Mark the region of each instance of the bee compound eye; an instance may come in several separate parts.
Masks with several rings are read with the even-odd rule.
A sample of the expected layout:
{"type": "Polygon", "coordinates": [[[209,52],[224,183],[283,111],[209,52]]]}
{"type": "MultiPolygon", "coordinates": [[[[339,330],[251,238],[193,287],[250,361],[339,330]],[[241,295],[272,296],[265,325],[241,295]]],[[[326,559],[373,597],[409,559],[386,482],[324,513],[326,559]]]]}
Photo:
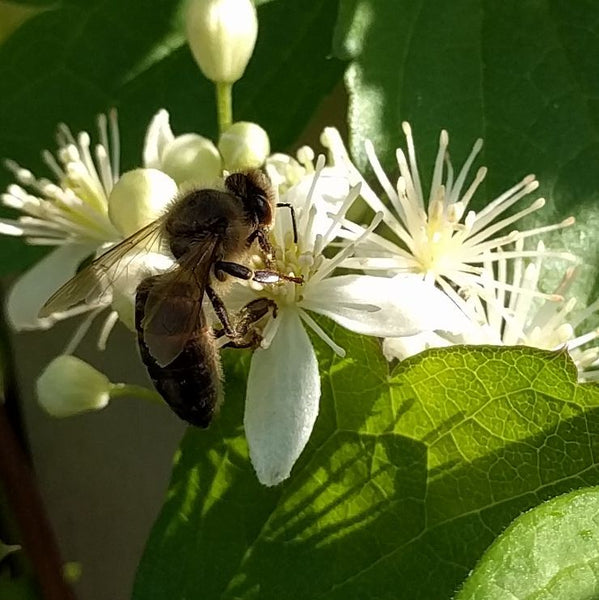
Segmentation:
{"type": "Polygon", "coordinates": [[[269,203],[265,196],[260,194],[256,194],[253,198],[253,208],[256,218],[259,223],[270,223],[272,217],[271,208],[269,203]]]}

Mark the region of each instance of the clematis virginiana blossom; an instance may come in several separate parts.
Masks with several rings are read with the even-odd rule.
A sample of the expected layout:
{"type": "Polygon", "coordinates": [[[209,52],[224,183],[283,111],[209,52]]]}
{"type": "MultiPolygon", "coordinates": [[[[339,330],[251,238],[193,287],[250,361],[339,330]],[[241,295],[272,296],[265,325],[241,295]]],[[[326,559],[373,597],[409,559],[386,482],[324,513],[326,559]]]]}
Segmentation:
{"type": "Polygon", "coordinates": [[[1,200],[5,205],[21,211],[23,215],[14,220],[0,219],[0,234],[22,236],[31,244],[52,246],[56,248],[18,279],[11,289],[7,301],[7,313],[10,323],[16,330],[49,328],[58,320],[87,312],[87,316],[80,322],[65,349],[65,354],[72,353],[96,317],[110,307],[99,333],[97,346],[104,350],[108,336],[119,318],[129,327],[133,329],[133,303],[135,288],[142,278],[172,267],[173,259],[155,251],[139,253],[128,261],[127,268],[116,268],[108,275],[112,284],[103,297],[39,318],[40,309],[54,292],[75,274],[84,260],[101,254],[162,214],[178,190],[177,183],[162,171],[146,168],[119,174],[119,136],[116,114],[113,110],[107,119],[103,114],[98,118],[99,142],[92,151],[90,136],[84,131],[74,137],[65,125],[59,125],[57,137],[59,148],[55,157],[46,151],[42,156],[56,179],[56,184],[45,178],[38,178],[11,160],[6,163],[19,183],[10,185],[1,200]]]}
{"type": "MultiPolygon", "coordinates": [[[[380,222],[380,215],[337,254],[328,257],[330,243],[341,234],[351,237],[345,214],[359,195],[359,186],[350,189],[343,171],[324,167],[324,158],[320,157],[314,173],[305,176],[280,197],[281,202],[290,204],[294,208],[297,227],[297,240],[295,240],[291,216],[285,208],[279,208],[272,236],[276,267],[281,272],[303,277],[303,284],[287,281],[274,285],[236,284],[231,292],[231,299],[240,305],[258,297],[273,299],[278,308],[276,317],[269,315],[262,324],[262,346],[253,353],[248,380],[244,423],[251,459],[259,480],[267,486],[276,485],[288,477],[294,464],[308,441],[317,416],[321,391],[317,357],[307,331],[311,331],[342,357],[345,353],[313,316],[322,315],[355,332],[379,337],[412,335],[424,331],[440,330],[458,332],[471,326],[471,322],[446,295],[418,275],[401,275],[393,278],[354,274],[337,275],[336,270],[380,222]]],[[[257,255],[253,265],[258,269],[263,265],[257,255]]]]}
{"type": "MultiPolygon", "coordinates": [[[[396,153],[400,176],[394,184],[390,181],[378,160],[373,144],[367,140],[365,147],[367,158],[388,201],[383,201],[369,185],[350,159],[340,136],[336,129],[326,128],[321,141],[330,149],[333,163],[345,169],[352,184],[362,183],[361,195],[373,210],[382,212],[384,222],[392,234],[392,240],[373,234],[343,266],[387,273],[418,273],[433,281],[459,304],[459,289],[479,290],[483,275],[488,278],[484,263],[498,260],[497,249],[504,249],[503,259],[528,258],[538,256],[537,250],[519,251],[505,248],[517,241],[572,225],[575,219],[569,218],[557,224],[521,230],[508,230],[512,225],[546,205],[543,198],[536,199],[526,207],[512,214],[507,211],[539,187],[534,175],[528,175],[510,189],[491,201],[479,212],[469,209],[469,205],[488,170],[484,167],[479,168],[472,178],[468,176],[471,167],[482,147],[482,140],[477,140],[462,168],[456,175],[448,158],[449,135],[442,130],[428,197],[424,195],[411,129],[408,123],[402,123],[407,145],[407,155],[399,148],[396,153]]],[[[544,251],[544,256],[551,255],[574,261],[571,253],[544,251]]],[[[354,234],[363,230],[360,226],[351,225],[354,234]]]]}
{"type": "MultiPolygon", "coordinates": [[[[588,345],[599,339],[599,329],[579,333],[580,326],[599,309],[599,298],[585,308],[579,309],[577,299],[568,295],[577,275],[577,269],[573,267],[566,268],[560,283],[553,292],[548,293],[541,291],[545,245],[540,241],[536,247],[537,258],[527,263],[522,257],[512,261],[513,269],[508,269],[508,261],[500,250],[494,265],[487,261],[481,274],[480,287],[474,294],[464,290],[463,310],[478,324],[456,339],[437,332],[427,332],[411,337],[388,338],[384,340],[383,350],[386,357],[404,359],[431,347],[443,347],[456,343],[506,345],[523,345],[548,350],[567,349],[578,370],[580,381],[599,380],[599,348],[588,345]]],[[[521,239],[515,246],[516,252],[523,252],[524,244],[521,239]]]]}
{"type": "Polygon", "coordinates": [[[108,120],[103,114],[98,118],[99,142],[92,151],[90,137],[85,131],[74,137],[66,125],[62,124],[58,127],[56,157],[46,150],[42,155],[57,183],[45,178],[37,178],[28,170],[11,161],[5,162],[19,183],[10,185],[1,198],[4,205],[23,212],[17,220],[0,219],[0,234],[24,237],[28,244],[51,246],[55,248],[17,281],[10,292],[7,302],[7,317],[16,330],[47,328],[59,320],[79,313],[89,308],[79,307],[41,319],[37,317],[40,308],[52,293],[73,276],[81,262],[103,246],[119,240],[121,236],[108,217],[108,198],[119,175],[119,140],[116,112],[111,112],[108,120]]]}

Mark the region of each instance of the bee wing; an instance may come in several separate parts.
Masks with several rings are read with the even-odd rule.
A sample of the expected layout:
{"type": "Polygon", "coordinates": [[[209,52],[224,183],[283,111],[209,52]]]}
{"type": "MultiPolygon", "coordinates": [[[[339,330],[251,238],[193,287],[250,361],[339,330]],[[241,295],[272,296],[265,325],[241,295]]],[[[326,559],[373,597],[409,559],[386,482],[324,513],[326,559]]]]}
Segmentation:
{"type": "Polygon", "coordinates": [[[116,245],[94,260],[90,264],[62,286],[48,299],[39,312],[39,318],[46,317],[56,312],[62,312],[78,304],[83,303],[93,305],[98,303],[110,288],[111,282],[123,272],[129,261],[122,259],[134,257],[133,250],[144,251],[152,245],[159,236],[164,217],[161,217],[151,223],[116,245]]]}
{"type": "Polygon", "coordinates": [[[220,238],[212,237],[196,244],[181,260],[179,268],[163,277],[152,286],[145,303],[142,323],[143,339],[151,354],[161,368],[168,365],[182,352],[189,341],[203,325],[202,304],[205,290],[208,283],[211,269],[215,259],[215,251],[220,238]]]}

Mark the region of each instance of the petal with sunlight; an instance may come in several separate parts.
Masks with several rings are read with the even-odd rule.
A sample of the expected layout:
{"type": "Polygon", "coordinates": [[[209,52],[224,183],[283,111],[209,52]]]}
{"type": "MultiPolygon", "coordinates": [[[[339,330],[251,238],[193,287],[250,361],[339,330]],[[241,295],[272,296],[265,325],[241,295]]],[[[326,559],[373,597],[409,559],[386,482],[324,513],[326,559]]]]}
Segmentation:
{"type": "Polygon", "coordinates": [[[472,322],[453,302],[446,294],[416,275],[402,275],[390,278],[361,275],[343,275],[316,282],[307,288],[301,307],[329,317],[344,327],[361,334],[383,337],[393,337],[418,334],[423,331],[443,330],[458,333],[472,327],[472,322]]]}
{"type": "Polygon", "coordinates": [[[320,381],[316,356],[309,338],[302,325],[297,312],[289,310],[281,310],[278,317],[280,321],[278,331],[268,349],[257,349],[253,355],[248,378],[244,424],[252,462],[261,483],[268,486],[276,485],[289,477],[292,467],[308,441],[317,416],[320,394],[320,381]]]}

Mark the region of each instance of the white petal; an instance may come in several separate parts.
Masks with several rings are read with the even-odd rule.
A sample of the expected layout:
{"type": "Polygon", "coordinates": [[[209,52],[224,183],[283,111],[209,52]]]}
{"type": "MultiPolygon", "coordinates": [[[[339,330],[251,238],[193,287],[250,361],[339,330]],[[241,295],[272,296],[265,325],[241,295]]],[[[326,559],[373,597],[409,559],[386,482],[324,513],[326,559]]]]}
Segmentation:
{"type": "Polygon", "coordinates": [[[161,168],[162,155],[166,146],[174,139],[174,135],[170,127],[169,120],[169,113],[164,109],[160,109],[152,119],[148,128],[145,139],[143,153],[143,162],[145,167],[159,169],[161,168]]]}
{"type": "Polygon", "coordinates": [[[308,441],[317,416],[320,393],[320,381],[316,355],[296,311],[282,309],[278,315],[279,328],[269,348],[256,350],[252,358],[248,380],[244,424],[250,452],[250,457],[260,482],[267,486],[274,486],[289,477],[292,467],[308,441]]]}
{"type": "Polygon", "coordinates": [[[445,293],[415,275],[402,275],[390,278],[361,275],[345,275],[325,279],[307,287],[301,307],[327,316],[346,328],[361,334],[383,337],[394,337],[417,334],[423,331],[439,330],[460,333],[472,327],[472,323],[445,293]]]}
{"type": "Polygon", "coordinates": [[[79,245],[69,244],[52,251],[18,279],[10,291],[7,301],[7,314],[9,322],[16,330],[39,329],[46,329],[50,327],[57,321],[93,308],[93,306],[77,307],[63,313],[56,313],[48,317],[40,319],[38,315],[41,308],[51,295],[63,284],[75,274],[78,267],[83,260],[94,253],[97,247],[90,245],[79,245]]]}

